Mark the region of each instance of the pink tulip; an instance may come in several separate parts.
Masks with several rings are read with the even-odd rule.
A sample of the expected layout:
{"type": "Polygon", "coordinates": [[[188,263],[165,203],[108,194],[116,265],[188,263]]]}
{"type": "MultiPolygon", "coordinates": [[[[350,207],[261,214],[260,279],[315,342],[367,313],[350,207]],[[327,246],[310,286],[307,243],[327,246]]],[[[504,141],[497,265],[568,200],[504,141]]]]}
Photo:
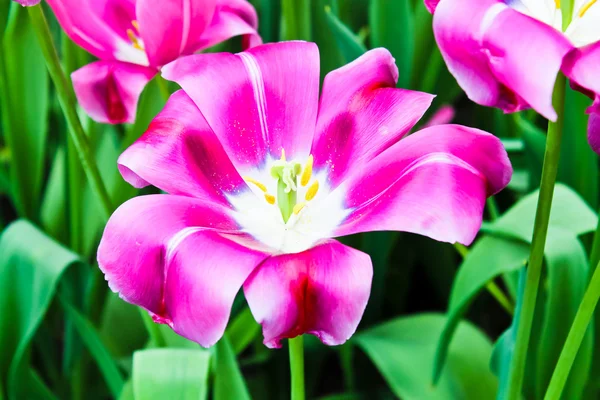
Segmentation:
{"type": "Polygon", "coordinates": [[[125,180],[139,188],[152,184],[169,194],[141,196],[124,203],[110,218],[99,247],[98,262],[111,288],[125,300],[147,309],[157,322],[169,324],[177,333],[208,347],[223,335],[235,295],[242,286],[251,311],[263,328],[265,345],[279,348],[283,339],[309,332],[329,346],[344,343],[355,331],[368,301],[373,271],[369,256],[342,244],[332,238],[367,231],[408,231],[446,242],[471,243],[480,228],[485,199],[508,185],[513,170],[499,139],[485,132],[457,125],[439,125],[406,135],[429,107],[433,95],[395,88],[399,72],[388,50],[374,49],[355,61],[327,75],[319,98],[319,53],[315,44],[303,42],[285,42],[260,46],[238,54],[203,54],[184,57],[162,68],[164,77],[177,82],[183,89],[173,94],[162,112],[152,122],[147,132],[120,156],[118,166],[125,180]]]}
{"type": "Polygon", "coordinates": [[[72,73],[73,84],[80,105],[96,121],[106,123],[130,123],[134,121],[139,97],[144,87],[164,65],[183,55],[191,54],[238,35],[244,35],[245,48],[262,43],[257,33],[257,18],[254,8],[245,0],[48,0],[62,27],[73,41],[100,59],[72,73]]]}
{"type": "MultiPolygon", "coordinates": [[[[572,20],[563,31],[563,17],[558,0],[425,0],[426,7],[434,13],[433,28],[436,39],[448,68],[471,100],[482,105],[497,107],[509,113],[531,107],[550,120],[555,121],[557,116],[552,104],[552,94],[557,74],[561,70],[571,81],[572,86],[594,98],[596,102],[587,112],[594,112],[598,109],[600,86],[596,71],[600,58],[600,7],[595,0],[574,0],[572,20]]],[[[600,131],[591,128],[599,124],[590,124],[589,139],[595,151],[600,152],[600,131]]]]}

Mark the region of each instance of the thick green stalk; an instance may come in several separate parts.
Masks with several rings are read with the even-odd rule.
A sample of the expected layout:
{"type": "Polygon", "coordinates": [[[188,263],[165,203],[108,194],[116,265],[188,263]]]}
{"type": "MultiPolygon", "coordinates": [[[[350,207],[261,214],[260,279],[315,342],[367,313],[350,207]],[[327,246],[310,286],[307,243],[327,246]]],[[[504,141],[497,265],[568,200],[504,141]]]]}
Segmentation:
{"type": "Polygon", "coordinates": [[[545,396],[545,400],[560,399],[563,390],[572,366],[585,335],[590,322],[594,314],[594,311],[600,298],[600,265],[597,265],[591,280],[580,305],[572,325],[557,363],[545,396]]]}
{"type": "Polygon", "coordinates": [[[299,336],[289,340],[290,369],[291,373],[291,400],[305,400],[304,370],[304,359],[303,336],[299,336]]]}
{"type": "Polygon", "coordinates": [[[553,105],[558,115],[557,122],[549,122],[546,146],[538,201],[534,226],[532,242],[521,312],[518,324],[517,336],[508,383],[508,399],[513,400],[520,399],[527,355],[537,296],[544,258],[544,251],[557,172],[560,153],[560,145],[563,131],[565,92],[566,78],[561,74],[557,79],[554,90],[553,99],[553,105]]]}
{"type": "Polygon", "coordinates": [[[283,17],[282,36],[282,40],[302,40],[311,41],[311,7],[310,0],[282,0],[282,13],[283,17]]]}
{"type": "MultiPolygon", "coordinates": [[[[600,260],[600,219],[599,217],[596,231],[594,235],[594,238],[591,250],[590,259],[590,266],[596,265],[600,260]]],[[[595,271],[590,271],[590,274],[594,272],[595,271]]]]}
{"type": "Polygon", "coordinates": [[[77,113],[75,95],[72,87],[69,83],[62,68],[56,49],[53,42],[50,30],[41,5],[27,8],[47,65],[51,78],[55,85],[57,94],[67,122],[72,139],[87,177],[93,190],[100,200],[105,217],[107,220],[113,210],[108,192],[103,182],[95,161],[95,157],[91,151],[85,134],[77,113]]]}
{"type": "Polygon", "coordinates": [[[146,310],[139,308],[140,314],[147,331],[153,343],[156,347],[166,347],[166,342],[160,330],[159,324],[155,323],[146,310]]]}

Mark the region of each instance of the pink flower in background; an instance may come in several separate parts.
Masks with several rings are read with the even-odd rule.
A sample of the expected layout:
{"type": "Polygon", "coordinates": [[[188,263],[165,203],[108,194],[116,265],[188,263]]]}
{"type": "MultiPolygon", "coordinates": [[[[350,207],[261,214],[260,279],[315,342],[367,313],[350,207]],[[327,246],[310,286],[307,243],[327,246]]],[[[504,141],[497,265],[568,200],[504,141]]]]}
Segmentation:
{"type": "Polygon", "coordinates": [[[160,67],[180,57],[209,47],[237,35],[244,35],[245,47],[261,44],[257,31],[257,18],[254,8],[245,0],[48,0],[62,27],[73,41],[100,59],[72,73],[72,80],[79,103],[95,121],[107,123],[134,122],[138,99],[147,82],[159,71],[160,67]]]}
{"type": "MultiPolygon", "coordinates": [[[[497,107],[509,113],[531,107],[553,122],[557,116],[552,104],[552,93],[557,74],[561,70],[571,81],[572,86],[595,99],[594,105],[587,112],[597,111],[600,82],[597,78],[596,67],[600,61],[600,7],[595,0],[575,0],[571,22],[563,31],[563,17],[558,0],[425,0],[426,7],[434,13],[433,28],[436,39],[448,68],[471,100],[482,105],[497,107]]],[[[600,151],[600,138],[590,129],[590,142],[595,151],[600,151]]]]}
{"type": "Polygon", "coordinates": [[[23,6],[33,6],[39,4],[41,0],[15,0],[15,1],[23,6]]]}
{"type": "Polygon", "coordinates": [[[163,75],[181,86],[143,136],[121,155],[118,166],[124,178],[137,188],[152,184],[169,194],[141,196],[124,203],[109,219],[98,252],[98,262],[111,288],[125,300],[147,309],[157,322],[169,324],[177,333],[208,347],[222,337],[236,292],[242,287],[254,318],[262,325],[265,345],[279,348],[281,340],[309,332],[328,345],[342,344],[354,333],[366,307],[372,279],[370,256],[344,245],[332,238],[367,231],[395,230],[418,233],[441,241],[471,243],[478,231],[486,198],[507,186],[513,172],[500,141],[489,133],[457,125],[437,125],[406,136],[430,105],[433,95],[396,88],[398,70],[388,50],[374,49],[348,65],[327,74],[319,97],[319,51],[314,43],[286,42],[256,47],[240,54],[202,54],[184,57],[162,68],[163,75]]]}

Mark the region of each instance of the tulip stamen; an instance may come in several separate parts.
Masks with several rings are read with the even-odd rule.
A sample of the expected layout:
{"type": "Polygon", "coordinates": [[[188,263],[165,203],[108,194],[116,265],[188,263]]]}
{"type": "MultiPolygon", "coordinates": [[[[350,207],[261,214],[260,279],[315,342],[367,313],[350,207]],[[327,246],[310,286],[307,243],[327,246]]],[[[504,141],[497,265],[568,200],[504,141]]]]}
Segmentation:
{"type": "Polygon", "coordinates": [[[302,186],[306,186],[309,182],[312,174],[313,162],[314,160],[312,155],[309,155],[308,159],[302,173],[301,178],[301,184],[302,186]]]}
{"type": "Polygon", "coordinates": [[[267,189],[265,185],[258,181],[250,177],[246,176],[242,177],[242,179],[249,183],[251,183],[258,187],[261,191],[266,193],[267,191],[267,189]]]}
{"type": "Polygon", "coordinates": [[[138,34],[139,34],[140,30],[140,26],[138,21],[136,20],[132,20],[131,24],[132,24],[133,28],[134,27],[138,34]]]}
{"type": "Polygon", "coordinates": [[[140,42],[140,41],[132,29],[127,29],[127,31],[126,31],[129,38],[132,43],[133,47],[139,50],[144,51],[144,49],[140,42]]]}
{"type": "Polygon", "coordinates": [[[319,184],[317,180],[315,180],[308,189],[305,195],[305,199],[308,201],[312,200],[316,195],[318,191],[319,187],[319,184]]]}
{"type": "Polygon", "coordinates": [[[294,214],[297,215],[301,212],[301,210],[305,207],[306,203],[302,202],[303,203],[298,203],[294,206],[293,211],[294,214]]]}
{"type": "Polygon", "coordinates": [[[580,18],[584,16],[584,15],[591,7],[591,6],[595,4],[597,0],[591,0],[582,6],[582,7],[579,12],[578,15],[580,18]]]}
{"type": "Polygon", "coordinates": [[[555,0],[555,3],[556,9],[560,9],[561,7],[560,0],[555,0]]]}

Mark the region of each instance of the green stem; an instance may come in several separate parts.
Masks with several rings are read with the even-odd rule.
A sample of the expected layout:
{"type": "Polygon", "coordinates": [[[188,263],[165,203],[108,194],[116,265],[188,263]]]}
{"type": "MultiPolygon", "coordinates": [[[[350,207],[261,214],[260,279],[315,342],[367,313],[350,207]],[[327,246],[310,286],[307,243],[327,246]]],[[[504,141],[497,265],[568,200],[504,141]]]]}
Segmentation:
{"type": "Polygon", "coordinates": [[[587,331],[588,326],[594,314],[594,311],[600,297],[600,265],[597,265],[591,280],[580,305],[564,345],[548,387],[545,397],[546,400],[555,399],[560,399],[563,390],[571,369],[573,363],[576,357],[581,344],[587,331]]]}
{"type": "Polygon", "coordinates": [[[486,200],[486,204],[490,218],[493,221],[499,218],[501,214],[500,213],[498,207],[494,198],[490,197],[486,200]]]}
{"type": "Polygon", "coordinates": [[[105,217],[107,220],[113,210],[108,192],[103,182],[82,126],[77,114],[76,101],[73,89],[69,84],[61,65],[56,49],[53,42],[50,30],[41,5],[28,7],[29,15],[45,59],[49,73],[55,85],[57,94],[66,119],[68,124],[70,133],[84,170],[92,188],[100,200],[105,217]]]}
{"type": "Polygon", "coordinates": [[[436,84],[440,73],[440,69],[443,65],[443,58],[440,51],[437,46],[434,46],[432,50],[426,70],[421,83],[421,91],[429,93],[434,93],[436,84]]]}
{"type": "Polygon", "coordinates": [[[290,369],[291,373],[291,400],[305,400],[304,374],[304,358],[303,337],[299,336],[289,340],[290,369]]]}
{"type": "MultiPolygon", "coordinates": [[[[600,260],[600,219],[599,217],[596,231],[594,235],[594,238],[591,250],[590,259],[590,266],[596,265],[600,260]]],[[[594,271],[590,271],[591,274],[594,271]]]]}
{"type": "Polygon", "coordinates": [[[282,40],[302,40],[311,41],[311,11],[310,0],[282,0],[283,29],[282,36],[282,40]]]}
{"type": "Polygon", "coordinates": [[[561,74],[557,79],[554,90],[553,99],[554,108],[558,114],[557,122],[549,122],[547,138],[539,195],[536,214],[530,255],[521,312],[518,324],[517,336],[508,383],[508,399],[520,399],[529,342],[543,262],[545,245],[560,153],[560,146],[563,130],[565,94],[565,77],[561,74]]]}
{"type": "Polygon", "coordinates": [[[159,348],[167,346],[166,342],[158,324],[154,322],[146,310],[139,308],[140,314],[145,326],[154,345],[159,348]]]}

